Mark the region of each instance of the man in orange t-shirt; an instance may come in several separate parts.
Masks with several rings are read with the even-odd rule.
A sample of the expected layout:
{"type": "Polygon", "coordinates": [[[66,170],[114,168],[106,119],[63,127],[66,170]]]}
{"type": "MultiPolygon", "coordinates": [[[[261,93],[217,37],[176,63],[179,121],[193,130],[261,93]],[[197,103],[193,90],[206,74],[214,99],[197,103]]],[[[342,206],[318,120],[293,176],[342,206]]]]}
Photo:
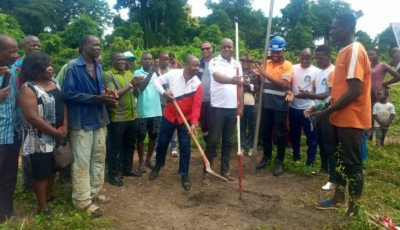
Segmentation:
{"type": "Polygon", "coordinates": [[[286,142],[285,128],[289,105],[289,103],[286,99],[286,91],[288,91],[290,86],[290,82],[293,75],[293,68],[292,63],[285,59],[284,55],[286,43],[282,37],[276,36],[270,41],[269,51],[271,51],[271,59],[267,61],[265,69],[256,64],[255,66],[260,73],[264,80],[263,96],[262,100],[263,116],[262,129],[263,135],[264,155],[261,161],[257,164],[256,168],[259,169],[263,168],[268,164],[272,157],[272,133],[273,127],[276,131],[277,139],[277,154],[273,174],[275,176],[281,176],[283,173],[283,163],[285,154],[286,142]]]}
{"type": "Polygon", "coordinates": [[[358,215],[358,201],[362,194],[364,182],[363,169],[363,163],[361,155],[362,147],[363,130],[371,128],[371,103],[370,99],[371,85],[371,73],[369,61],[366,51],[362,44],[354,41],[354,35],[356,20],[352,13],[343,13],[334,20],[331,27],[331,32],[332,41],[340,44],[342,48],[339,52],[336,60],[334,80],[332,90],[332,103],[329,108],[321,112],[315,114],[318,120],[331,114],[331,122],[334,126],[335,132],[335,145],[339,155],[341,167],[344,171],[338,172],[338,185],[333,196],[330,200],[322,201],[316,204],[316,208],[324,207],[326,209],[334,208],[338,204],[342,204],[346,201],[344,193],[347,179],[349,182],[349,193],[350,197],[349,206],[346,214],[346,218],[358,215]]]}

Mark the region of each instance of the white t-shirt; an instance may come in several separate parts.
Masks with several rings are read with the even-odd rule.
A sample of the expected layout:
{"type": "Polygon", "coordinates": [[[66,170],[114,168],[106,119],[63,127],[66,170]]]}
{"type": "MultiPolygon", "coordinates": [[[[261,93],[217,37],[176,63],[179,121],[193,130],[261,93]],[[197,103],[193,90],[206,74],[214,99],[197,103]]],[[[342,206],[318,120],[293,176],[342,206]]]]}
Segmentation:
{"type": "MultiPolygon", "coordinates": [[[[334,71],[335,67],[333,64],[330,64],[329,66],[324,69],[322,69],[316,78],[314,84],[315,90],[315,94],[320,94],[324,93],[329,92],[328,82],[329,80],[329,75],[334,71]]],[[[321,100],[317,100],[316,98],[315,103],[317,104],[319,104],[323,101],[321,100]]]]}
{"type": "MultiPolygon", "coordinates": [[[[376,102],[373,107],[373,115],[375,115],[382,121],[387,122],[389,119],[391,114],[395,114],[395,109],[392,103],[386,102],[388,103],[383,104],[379,102],[376,102]]],[[[380,127],[380,125],[374,119],[374,127],[380,127]]]]}
{"type": "MultiPolygon", "coordinates": [[[[318,68],[312,65],[309,67],[305,69],[299,64],[295,64],[297,65],[293,65],[293,72],[294,72],[291,83],[292,89],[293,94],[296,95],[299,93],[300,89],[306,91],[310,92],[314,92],[314,82],[321,70],[318,68]]],[[[314,100],[308,99],[301,99],[294,97],[293,101],[291,102],[290,107],[297,109],[303,110],[311,107],[315,105],[315,104],[314,100]]]]}
{"type": "Polygon", "coordinates": [[[243,75],[242,69],[240,63],[232,58],[230,63],[219,55],[218,57],[212,59],[209,64],[209,68],[211,77],[210,96],[211,106],[221,108],[237,108],[237,85],[231,84],[221,84],[214,80],[213,74],[217,72],[224,74],[226,77],[231,78],[235,77],[237,75],[237,71],[239,72],[239,76],[243,75]]]}

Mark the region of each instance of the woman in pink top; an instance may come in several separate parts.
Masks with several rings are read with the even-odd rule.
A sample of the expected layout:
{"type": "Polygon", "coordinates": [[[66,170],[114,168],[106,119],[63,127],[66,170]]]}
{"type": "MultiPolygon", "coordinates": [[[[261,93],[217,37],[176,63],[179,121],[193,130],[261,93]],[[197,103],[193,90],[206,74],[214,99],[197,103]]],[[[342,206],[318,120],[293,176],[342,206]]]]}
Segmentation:
{"type": "Polygon", "coordinates": [[[371,92],[372,105],[377,101],[376,96],[379,91],[385,88],[389,88],[388,86],[400,80],[400,74],[387,64],[379,61],[379,50],[377,49],[371,49],[368,53],[369,61],[370,59],[371,71],[371,86],[372,94],[371,92]],[[384,82],[385,75],[388,73],[394,78],[388,81],[384,82]]]}

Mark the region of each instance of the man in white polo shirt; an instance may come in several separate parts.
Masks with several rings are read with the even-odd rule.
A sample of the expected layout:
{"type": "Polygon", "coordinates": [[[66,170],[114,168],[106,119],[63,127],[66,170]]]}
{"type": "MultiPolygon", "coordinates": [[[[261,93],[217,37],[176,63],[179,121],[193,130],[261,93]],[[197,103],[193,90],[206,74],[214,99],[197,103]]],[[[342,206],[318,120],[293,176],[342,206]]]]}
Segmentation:
{"type": "MultiPolygon", "coordinates": [[[[233,139],[235,130],[237,102],[237,85],[241,85],[242,83],[242,70],[240,63],[232,58],[233,50],[233,41],[228,38],[222,39],[221,48],[221,55],[211,60],[209,64],[209,68],[211,76],[211,85],[210,89],[211,109],[210,114],[209,135],[207,141],[205,153],[211,165],[216,154],[216,149],[222,134],[221,166],[220,171],[221,175],[228,179],[230,181],[234,181],[237,179],[231,175],[229,171],[229,165],[231,152],[233,144],[233,139]]],[[[208,175],[204,170],[203,177],[203,184],[207,186],[210,182],[208,175]]]]}
{"type": "Polygon", "coordinates": [[[312,127],[310,121],[304,115],[304,110],[309,108],[315,105],[314,100],[296,97],[297,94],[302,91],[314,92],[314,82],[321,70],[313,65],[311,63],[314,55],[310,48],[305,48],[300,54],[300,63],[293,66],[292,91],[295,96],[289,107],[289,121],[290,135],[293,153],[293,161],[299,161],[301,156],[300,152],[301,134],[302,128],[307,138],[306,142],[308,147],[306,166],[314,165],[317,148],[316,132],[312,127]]]}

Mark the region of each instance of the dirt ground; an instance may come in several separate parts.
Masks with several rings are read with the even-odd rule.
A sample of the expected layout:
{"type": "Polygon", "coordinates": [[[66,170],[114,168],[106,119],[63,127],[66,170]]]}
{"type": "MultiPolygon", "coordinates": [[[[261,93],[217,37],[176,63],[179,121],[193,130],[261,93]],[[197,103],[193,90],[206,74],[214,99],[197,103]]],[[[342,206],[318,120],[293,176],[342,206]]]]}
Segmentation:
{"type": "MultiPolygon", "coordinates": [[[[113,217],[112,229],[119,229],[322,229],[337,215],[336,211],[324,211],[316,210],[313,205],[316,200],[331,196],[320,190],[321,182],[314,176],[305,176],[286,173],[280,177],[274,177],[270,168],[264,169],[253,175],[249,171],[250,157],[243,156],[243,191],[242,200],[239,199],[238,182],[227,182],[215,177],[211,177],[211,183],[208,187],[201,184],[202,172],[202,162],[199,153],[193,149],[190,170],[190,178],[193,186],[189,192],[183,190],[177,170],[179,157],[167,157],[166,166],[161,169],[159,176],[155,181],[148,180],[149,172],[138,178],[125,178],[125,187],[115,187],[105,182],[105,194],[112,198],[112,202],[103,206],[105,210],[105,216],[113,217]]],[[[231,170],[233,175],[237,175],[237,164],[236,155],[233,155],[231,161],[231,170]]],[[[220,160],[214,163],[214,171],[219,172],[220,160]]]]}

